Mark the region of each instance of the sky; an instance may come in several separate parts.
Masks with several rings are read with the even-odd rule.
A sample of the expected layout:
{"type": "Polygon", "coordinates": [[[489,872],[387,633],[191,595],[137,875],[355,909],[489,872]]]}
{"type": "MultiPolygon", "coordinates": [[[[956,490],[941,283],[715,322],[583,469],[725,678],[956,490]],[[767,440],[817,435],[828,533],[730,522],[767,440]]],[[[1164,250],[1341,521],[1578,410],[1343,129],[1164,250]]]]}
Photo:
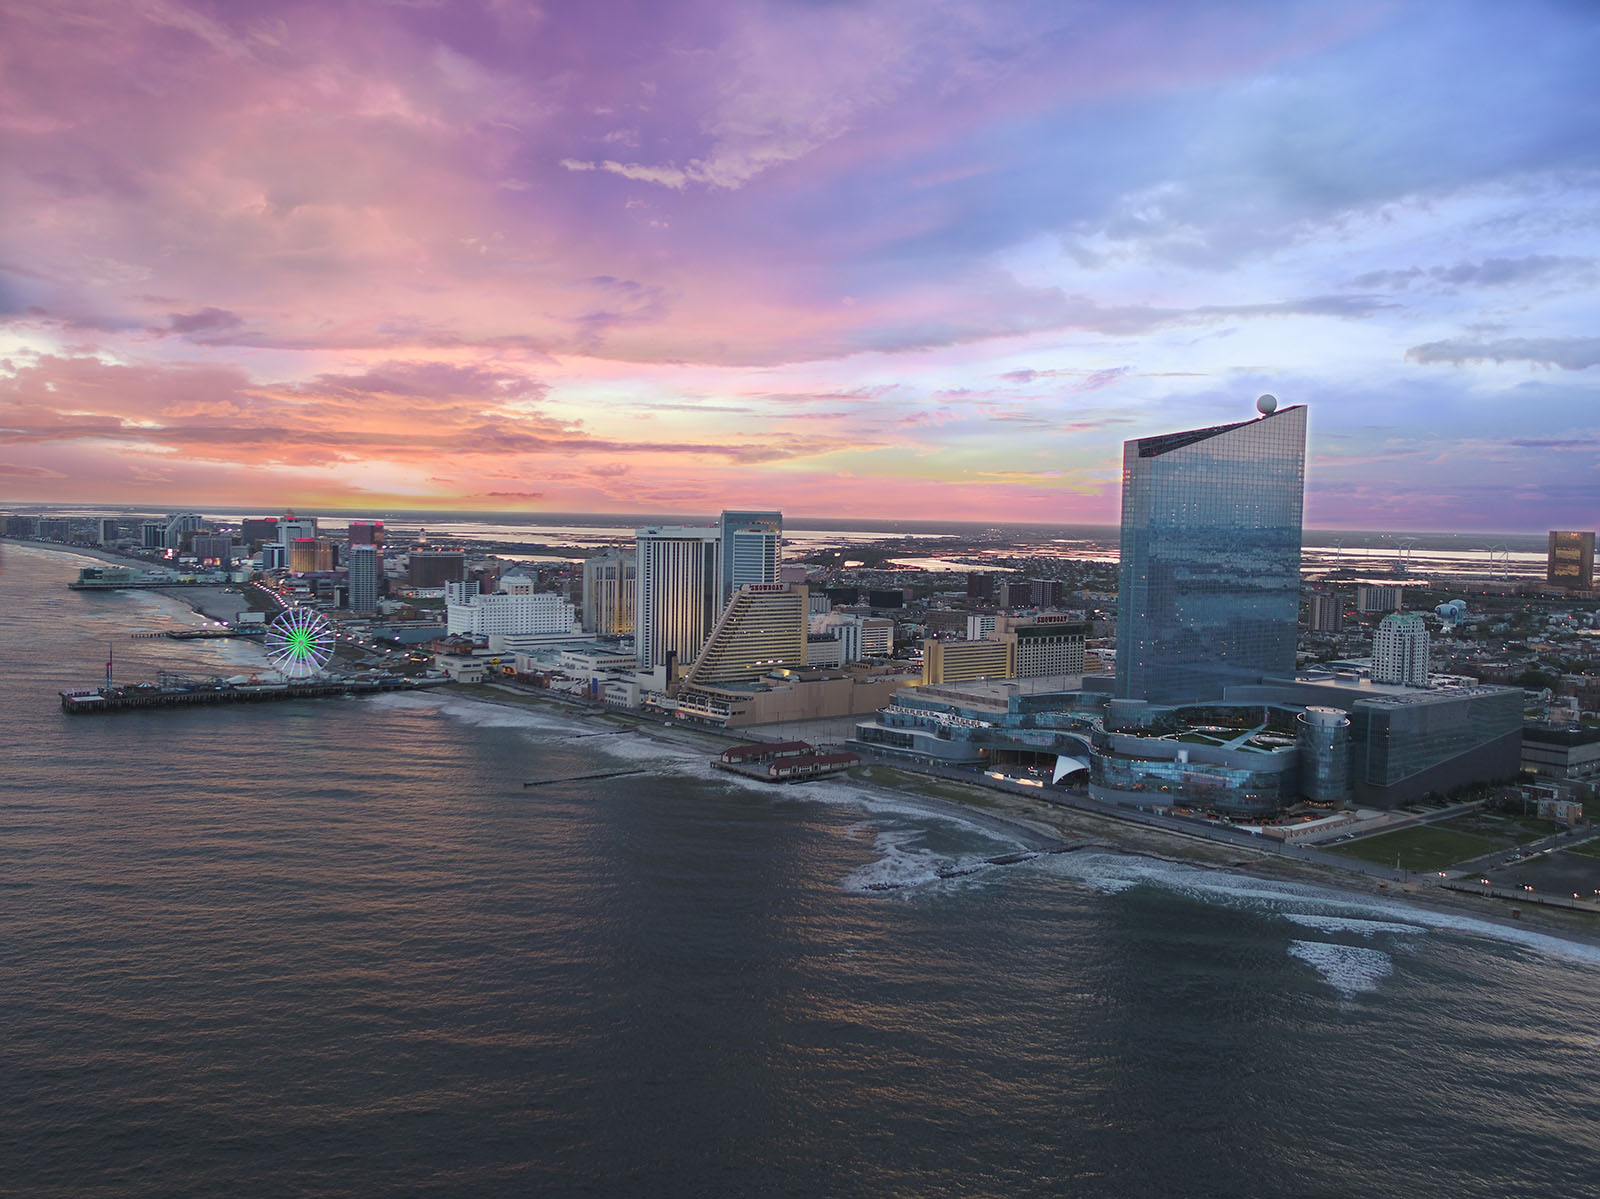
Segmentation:
{"type": "Polygon", "coordinates": [[[1309,406],[1308,526],[1527,531],[1600,525],[1600,3],[1572,2],[1219,2],[928,0],[524,3],[507,0],[0,0],[0,502],[195,507],[705,512],[736,506],[854,517],[1116,523],[1123,440],[1251,417],[1258,394],[1309,406]]]}

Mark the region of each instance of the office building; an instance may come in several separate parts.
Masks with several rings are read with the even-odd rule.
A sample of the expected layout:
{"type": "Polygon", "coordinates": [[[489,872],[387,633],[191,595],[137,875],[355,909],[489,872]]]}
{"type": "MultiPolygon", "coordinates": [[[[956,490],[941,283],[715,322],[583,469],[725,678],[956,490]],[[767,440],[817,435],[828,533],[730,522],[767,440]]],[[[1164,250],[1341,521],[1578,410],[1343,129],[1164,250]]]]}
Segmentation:
{"type": "Polygon", "coordinates": [[[1377,584],[1359,584],[1356,589],[1356,603],[1357,611],[1362,614],[1370,614],[1378,612],[1398,612],[1402,606],[1403,590],[1400,586],[1377,584]]]}
{"type": "Polygon", "coordinates": [[[1124,450],[1115,694],[1120,698],[1170,703],[1219,695],[1225,686],[1293,671],[1297,643],[1306,419],[1304,406],[1293,406],[1244,422],[1128,441],[1124,450]]]}
{"type": "Polygon", "coordinates": [[[652,526],[636,530],[636,596],[634,608],[637,661],[642,670],[654,670],[674,663],[681,666],[695,661],[720,613],[721,583],[719,553],[720,529],[714,526],[652,526]]]}
{"type": "Polygon", "coordinates": [[[369,613],[378,611],[383,576],[381,553],[374,543],[352,545],[348,562],[348,606],[352,612],[369,613]]]}
{"type": "Polygon", "coordinates": [[[525,576],[507,575],[503,581],[503,590],[492,594],[478,593],[474,582],[459,582],[446,585],[447,633],[464,634],[480,640],[495,636],[548,636],[571,633],[575,624],[575,607],[555,592],[535,592],[533,580],[525,576]]]}
{"type": "Polygon", "coordinates": [[[1338,592],[1320,591],[1311,592],[1309,597],[1307,623],[1308,631],[1318,633],[1336,633],[1342,630],[1343,598],[1338,592]]]}
{"type": "Polygon", "coordinates": [[[380,520],[351,520],[348,529],[348,541],[351,546],[364,545],[379,547],[384,546],[384,523],[380,520]]]}
{"type": "Polygon", "coordinates": [[[206,522],[203,516],[195,513],[168,514],[163,540],[163,547],[173,549],[183,548],[186,537],[205,527],[206,522]]]}
{"type": "Polygon", "coordinates": [[[466,578],[465,551],[461,549],[432,549],[424,547],[418,547],[411,550],[408,556],[408,581],[411,586],[424,589],[438,589],[451,582],[460,582],[466,578]]]}
{"type": "Polygon", "coordinates": [[[1398,613],[1384,617],[1375,629],[1371,676],[1373,682],[1413,687],[1427,687],[1429,683],[1429,659],[1430,637],[1424,618],[1417,613],[1398,613]]]}
{"type": "Polygon", "coordinates": [[[148,549],[159,549],[164,547],[166,527],[166,521],[146,521],[139,524],[139,543],[141,548],[148,549]]]}
{"type": "Polygon", "coordinates": [[[996,577],[994,572],[981,572],[973,571],[967,573],[965,590],[967,598],[983,600],[993,600],[995,596],[996,577]]]}
{"type": "Polygon", "coordinates": [[[721,591],[718,596],[724,605],[740,587],[747,584],[774,584],[778,582],[783,517],[776,511],[723,511],[719,525],[721,591]]]}
{"type": "Polygon", "coordinates": [[[620,637],[631,635],[634,630],[634,609],[637,581],[637,554],[635,549],[612,547],[592,555],[584,562],[582,576],[581,608],[583,628],[595,636],[620,637]]]}
{"type": "Polygon", "coordinates": [[[317,534],[317,518],[297,518],[292,511],[286,511],[283,517],[276,522],[276,534],[278,542],[286,547],[290,546],[295,540],[306,538],[315,538],[317,534]]]}
{"type": "Polygon", "coordinates": [[[119,539],[121,534],[120,521],[115,518],[102,518],[95,520],[96,538],[97,543],[103,545],[113,543],[119,539]]]}
{"type": "Polygon", "coordinates": [[[857,662],[870,658],[885,658],[893,655],[895,625],[892,620],[851,613],[828,612],[811,619],[811,633],[819,635],[836,637],[843,643],[842,656],[845,663],[857,662]]]}
{"type": "Polygon", "coordinates": [[[1549,584],[1573,590],[1592,590],[1594,586],[1595,533],[1591,531],[1550,531],[1548,541],[1547,580],[1549,584]]]}
{"type": "Polygon", "coordinates": [[[195,534],[192,539],[189,552],[203,563],[215,563],[225,568],[231,567],[233,544],[231,535],[219,534],[195,534]]]}
{"type": "Polygon", "coordinates": [[[278,541],[276,517],[266,518],[246,518],[241,521],[241,540],[253,551],[265,543],[278,541]]]}
{"type": "Polygon", "coordinates": [[[1592,782],[1600,778],[1600,727],[1579,725],[1557,725],[1545,722],[1524,724],[1521,741],[1521,769],[1547,778],[1592,782]]]}
{"type": "Polygon", "coordinates": [[[717,686],[750,681],[776,670],[805,667],[808,628],[807,589],[804,585],[773,584],[746,584],[733,594],[685,679],[690,686],[717,686]]]}
{"type": "Polygon", "coordinates": [[[966,620],[966,639],[972,641],[988,639],[994,632],[996,627],[996,615],[992,613],[980,613],[969,615],[966,620]]]}

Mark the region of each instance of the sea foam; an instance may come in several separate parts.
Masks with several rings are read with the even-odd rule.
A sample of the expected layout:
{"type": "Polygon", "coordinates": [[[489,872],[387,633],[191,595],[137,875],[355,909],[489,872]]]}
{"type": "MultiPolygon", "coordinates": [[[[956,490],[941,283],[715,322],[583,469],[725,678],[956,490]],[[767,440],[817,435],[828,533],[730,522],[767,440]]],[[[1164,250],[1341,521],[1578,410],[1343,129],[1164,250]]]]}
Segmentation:
{"type": "Polygon", "coordinates": [[[1389,955],[1372,948],[1331,943],[1296,940],[1289,944],[1288,953],[1313,967],[1323,979],[1348,999],[1360,993],[1376,991],[1380,983],[1393,972],[1393,964],[1389,955]]]}

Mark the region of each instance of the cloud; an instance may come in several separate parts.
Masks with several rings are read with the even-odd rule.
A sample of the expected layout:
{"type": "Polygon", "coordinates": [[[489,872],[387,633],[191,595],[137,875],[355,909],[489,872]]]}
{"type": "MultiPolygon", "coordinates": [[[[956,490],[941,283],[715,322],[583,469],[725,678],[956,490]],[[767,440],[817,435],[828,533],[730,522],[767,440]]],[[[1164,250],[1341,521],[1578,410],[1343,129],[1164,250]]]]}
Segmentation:
{"type": "Polygon", "coordinates": [[[16,478],[41,479],[58,479],[67,477],[64,473],[33,465],[26,465],[4,462],[0,462],[0,476],[16,478]]]}
{"type": "Polygon", "coordinates": [[[233,312],[222,308],[208,306],[187,314],[179,313],[170,314],[165,332],[189,336],[213,333],[236,329],[244,324],[243,319],[233,312]]]}
{"type": "Polygon", "coordinates": [[[1434,266],[1425,270],[1415,266],[1400,270],[1375,270],[1356,276],[1351,285],[1366,288],[1386,288],[1402,290],[1421,280],[1427,280],[1453,287],[1481,286],[1486,287],[1504,286],[1538,279],[1589,272],[1595,261],[1586,257],[1547,255],[1530,255],[1519,258],[1491,257],[1475,263],[1463,261],[1451,266],[1434,266]]]}
{"type": "Polygon", "coordinates": [[[715,461],[751,465],[810,457],[833,448],[836,440],[825,434],[686,441],[648,440],[598,435],[577,421],[545,412],[546,384],[513,372],[463,364],[410,361],[382,363],[361,374],[327,373],[299,383],[257,384],[237,368],[106,363],[95,357],[43,356],[25,364],[0,360],[0,445],[82,444],[151,448],[215,462],[340,468],[374,461],[413,467],[451,460],[472,465],[507,455],[535,462],[589,455],[715,461]]]}
{"type": "Polygon", "coordinates": [[[1406,360],[1422,364],[1460,364],[1488,361],[1499,363],[1511,361],[1527,361],[1537,365],[1577,371],[1600,364],[1600,337],[1579,337],[1508,338],[1495,341],[1479,342],[1460,340],[1443,340],[1412,347],[1406,351],[1406,360]]]}

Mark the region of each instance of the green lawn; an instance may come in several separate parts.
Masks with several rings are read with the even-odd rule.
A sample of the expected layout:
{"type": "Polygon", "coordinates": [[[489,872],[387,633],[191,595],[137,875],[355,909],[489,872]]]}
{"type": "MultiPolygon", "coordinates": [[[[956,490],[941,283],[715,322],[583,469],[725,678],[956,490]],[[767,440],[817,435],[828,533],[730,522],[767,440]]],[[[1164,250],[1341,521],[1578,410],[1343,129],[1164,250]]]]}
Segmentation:
{"type": "Polygon", "coordinates": [[[1505,842],[1435,825],[1408,828],[1330,847],[1331,851],[1375,863],[1392,866],[1398,857],[1402,869],[1414,871],[1438,871],[1453,864],[1503,847],[1505,842]]]}
{"type": "Polygon", "coordinates": [[[984,794],[978,785],[935,778],[878,764],[856,768],[850,773],[861,780],[903,791],[932,796],[955,802],[984,807],[999,807],[996,802],[984,794]]]}
{"type": "Polygon", "coordinates": [[[1600,858],[1600,839],[1595,839],[1567,849],[1564,852],[1596,858],[1600,858]]]}

